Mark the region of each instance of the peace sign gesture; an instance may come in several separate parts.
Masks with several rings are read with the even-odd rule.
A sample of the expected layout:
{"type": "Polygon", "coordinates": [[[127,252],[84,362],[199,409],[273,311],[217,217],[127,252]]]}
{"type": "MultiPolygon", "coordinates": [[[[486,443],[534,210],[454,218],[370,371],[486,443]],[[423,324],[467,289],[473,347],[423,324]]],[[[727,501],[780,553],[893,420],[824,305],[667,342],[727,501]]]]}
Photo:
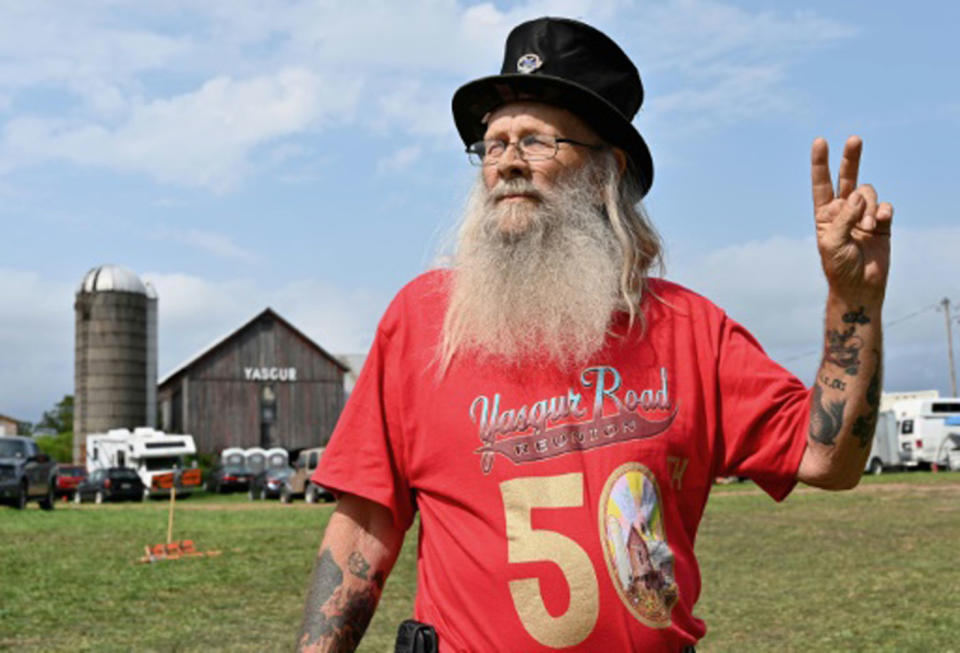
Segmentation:
{"type": "Polygon", "coordinates": [[[834,190],[828,163],[829,148],[826,140],[819,138],[814,141],[811,154],[811,174],[817,241],[823,269],[831,289],[842,296],[861,301],[874,299],[882,300],[885,291],[890,259],[890,241],[893,207],[887,202],[879,203],[876,191],[869,183],[856,187],[862,146],[860,137],[851,136],[846,142],[839,169],[837,186],[834,190]]]}

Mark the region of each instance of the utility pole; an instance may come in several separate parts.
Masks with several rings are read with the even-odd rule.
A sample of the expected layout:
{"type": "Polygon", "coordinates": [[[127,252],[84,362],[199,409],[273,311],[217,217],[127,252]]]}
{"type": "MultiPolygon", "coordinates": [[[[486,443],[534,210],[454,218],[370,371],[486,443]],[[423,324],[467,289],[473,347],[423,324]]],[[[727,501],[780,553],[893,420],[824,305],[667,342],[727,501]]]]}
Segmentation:
{"type": "Polygon", "coordinates": [[[943,298],[941,302],[945,313],[948,344],[948,350],[950,370],[952,386],[952,397],[958,397],[957,387],[957,383],[952,342],[952,338],[950,314],[950,302],[948,298],[943,298]]]}

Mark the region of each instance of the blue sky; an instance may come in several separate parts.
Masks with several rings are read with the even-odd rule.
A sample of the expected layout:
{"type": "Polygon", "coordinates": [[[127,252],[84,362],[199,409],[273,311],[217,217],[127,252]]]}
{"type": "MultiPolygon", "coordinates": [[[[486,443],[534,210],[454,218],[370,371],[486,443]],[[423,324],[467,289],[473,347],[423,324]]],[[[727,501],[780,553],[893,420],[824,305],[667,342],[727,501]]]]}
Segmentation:
{"type": "Polygon", "coordinates": [[[889,321],[920,311],[887,329],[887,390],[936,388],[950,394],[943,315],[932,308],[943,296],[960,302],[959,228],[950,196],[959,170],[954,151],[960,143],[959,5],[943,2],[819,2],[783,3],[715,0],[477,3],[442,0],[319,2],[7,2],[0,1],[0,379],[0,412],[31,421],[73,387],[73,292],[87,269],[107,261],[128,266],[156,285],[160,300],[160,375],[269,304],[332,352],[363,352],[389,299],[408,279],[429,266],[448,235],[474,177],[453,128],[448,102],[459,84],[499,70],[504,37],[515,23],[545,14],[579,17],[610,33],[637,63],[647,99],[635,122],[652,149],[657,177],[646,205],[667,243],[667,276],[708,296],[754,332],[770,354],[810,382],[818,359],[825,290],[812,237],[808,160],[810,143],[818,134],[829,138],[835,162],[844,137],[856,132],[866,141],[861,176],[896,206],[893,270],[884,317],[889,321]]]}

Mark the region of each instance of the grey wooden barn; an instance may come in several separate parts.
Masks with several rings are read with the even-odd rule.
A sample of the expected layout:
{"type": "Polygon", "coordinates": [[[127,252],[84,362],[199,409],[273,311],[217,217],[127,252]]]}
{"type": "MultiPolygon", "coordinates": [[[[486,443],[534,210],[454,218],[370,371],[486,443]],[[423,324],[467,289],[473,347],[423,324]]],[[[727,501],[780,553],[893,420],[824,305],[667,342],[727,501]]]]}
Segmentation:
{"type": "Polygon", "coordinates": [[[344,375],[349,368],[271,309],[267,308],[234,331],[214,343],[169,373],[159,382],[158,395],[161,428],[166,432],[193,434],[198,452],[215,454],[227,447],[281,447],[292,449],[325,445],[344,405],[344,375]]]}

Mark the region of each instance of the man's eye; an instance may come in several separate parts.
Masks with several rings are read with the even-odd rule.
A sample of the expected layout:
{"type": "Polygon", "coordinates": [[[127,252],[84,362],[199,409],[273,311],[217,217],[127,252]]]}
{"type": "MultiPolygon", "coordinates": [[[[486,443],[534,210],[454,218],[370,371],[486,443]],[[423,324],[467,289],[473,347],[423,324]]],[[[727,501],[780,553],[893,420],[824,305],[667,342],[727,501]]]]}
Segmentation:
{"type": "Polygon", "coordinates": [[[489,141],[484,143],[484,150],[486,155],[493,155],[495,156],[500,154],[504,151],[505,147],[502,141],[489,141]]]}
{"type": "Polygon", "coordinates": [[[554,146],[552,141],[549,138],[542,135],[531,135],[524,137],[521,141],[521,147],[527,152],[533,154],[543,154],[552,151],[554,146]]]}

